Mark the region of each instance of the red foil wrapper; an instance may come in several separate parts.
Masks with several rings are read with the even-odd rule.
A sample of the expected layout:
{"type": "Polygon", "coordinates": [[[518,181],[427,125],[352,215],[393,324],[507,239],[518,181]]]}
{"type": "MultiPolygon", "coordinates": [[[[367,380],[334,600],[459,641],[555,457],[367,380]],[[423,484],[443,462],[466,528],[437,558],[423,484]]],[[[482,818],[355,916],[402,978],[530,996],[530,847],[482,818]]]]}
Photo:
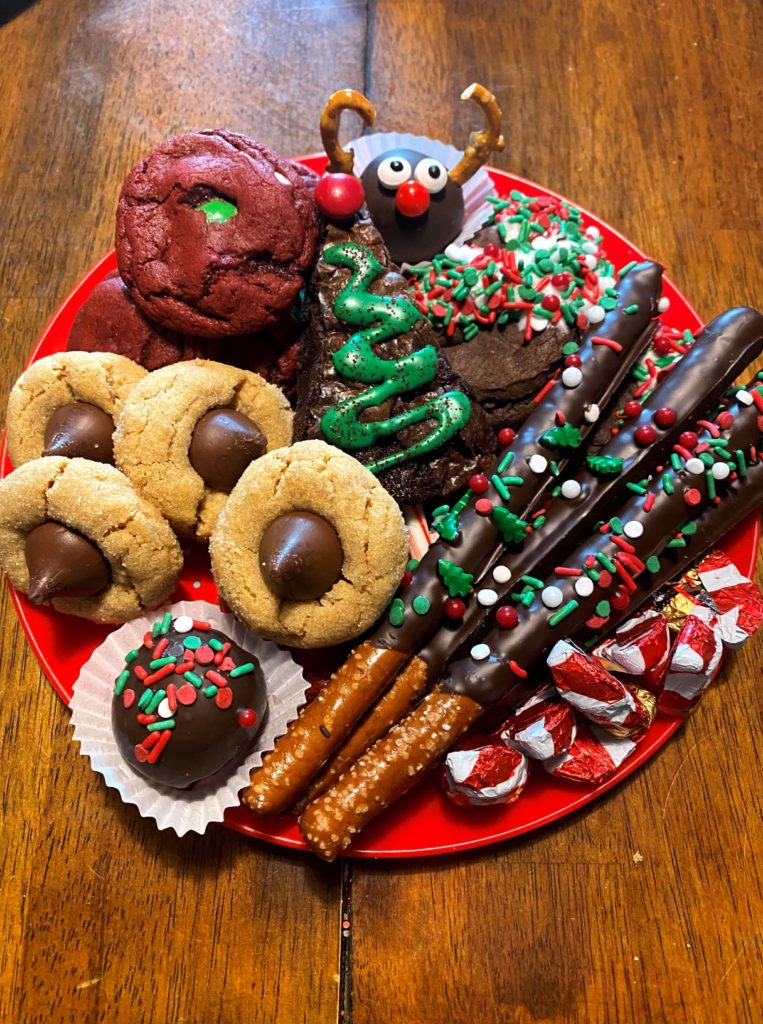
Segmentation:
{"type": "Polygon", "coordinates": [[[612,636],[597,646],[592,653],[605,669],[629,676],[628,682],[654,693],[659,693],[668,665],[672,639],[669,631],[667,619],[654,608],[647,608],[621,625],[612,636]]]}
{"type": "Polygon", "coordinates": [[[527,781],[528,771],[527,759],[520,751],[498,744],[490,744],[469,750],[455,750],[448,754],[442,770],[442,783],[448,797],[460,806],[477,807],[511,804],[519,797],[527,781]]]}
{"type": "Polygon", "coordinates": [[[605,669],[590,655],[566,639],[556,644],[549,655],[547,662],[560,696],[587,719],[619,735],[630,735],[647,727],[653,721],[655,713],[654,699],[645,691],[627,686],[605,669]]]}
{"type": "Polygon", "coordinates": [[[688,616],[677,638],[672,654],[662,693],[659,698],[659,710],[669,714],[684,716],[689,714],[696,706],[705,690],[712,681],[720,663],[723,648],[717,615],[709,608],[700,604],[695,607],[692,614],[688,616]]]}
{"type": "Polygon", "coordinates": [[[520,751],[531,759],[544,760],[557,756],[567,750],[575,739],[576,731],[575,715],[570,705],[559,699],[556,689],[550,685],[541,689],[518,708],[499,733],[501,742],[520,751]]]}
{"type": "Polygon", "coordinates": [[[718,614],[718,627],[724,646],[735,649],[743,645],[757,630],[763,620],[763,599],[755,584],[743,575],[723,552],[713,551],[697,566],[697,573],[700,583],[718,614]]]}
{"type": "Polygon", "coordinates": [[[568,751],[553,759],[544,762],[544,768],[552,776],[578,782],[598,784],[606,780],[636,749],[636,744],[630,737],[615,737],[594,725],[589,726],[581,725],[578,730],[577,737],[568,751]]]}

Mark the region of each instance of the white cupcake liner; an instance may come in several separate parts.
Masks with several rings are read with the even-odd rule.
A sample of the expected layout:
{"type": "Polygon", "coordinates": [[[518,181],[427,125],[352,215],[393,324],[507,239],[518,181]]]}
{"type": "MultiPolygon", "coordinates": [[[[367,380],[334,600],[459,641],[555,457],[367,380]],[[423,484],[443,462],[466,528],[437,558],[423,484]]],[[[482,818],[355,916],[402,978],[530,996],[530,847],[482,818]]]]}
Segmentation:
{"type": "MultiPolygon", "coordinates": [[[[456,147],[428,137],[404,133],[389,132],[364,135],[349,142],[345,148],[355,150],[354,171],[359,177],[371,161],[386,150],[398,148],[414,149],[440,161],[449,171],[457,164],[463,154],[456,147]]],[[[463,229],[451,244],[460,245],[475,234],[493,213],[493,207],[486,200],[487,196],[496,194],[493,182],[483,167],[462,187],[465,211],[463,229]]]]}
{"type": "Polygon", "coordinates": [[[218,606],[202,601],[182,601],[158,610],[150,616],[126,624],[109,635],[83,667],[75,684],[70,709],[75,742],[80,743],[80,752],[89,758],[94,771],[102,775],[107,785],[117,790],[125,803],[134,804],[143,817],[154,818],[159,829],[173,829],[180,837],[189,832],[203,833],[210,823],[223,821],[225,809],[239,805],[239,793],[249,782],[250,771],[261,764],[263,754],[270,750],[303,705],[308,684],[299,666],[273,643],[262,639],[248,630],[230,614],[223,613],[218,606]],[[113,734],[111,716],[114,680],[124,662],[125,653],[142,645],[146,630],[168,610],[175,617],[182,615],[209,622],[237,645],[257,658],[262,669],[268,691],[268,714],[255,749],[242,764],[219,781],[203,781],[186,791],[153,784],[133,771],[122,757],[113,734]]]}

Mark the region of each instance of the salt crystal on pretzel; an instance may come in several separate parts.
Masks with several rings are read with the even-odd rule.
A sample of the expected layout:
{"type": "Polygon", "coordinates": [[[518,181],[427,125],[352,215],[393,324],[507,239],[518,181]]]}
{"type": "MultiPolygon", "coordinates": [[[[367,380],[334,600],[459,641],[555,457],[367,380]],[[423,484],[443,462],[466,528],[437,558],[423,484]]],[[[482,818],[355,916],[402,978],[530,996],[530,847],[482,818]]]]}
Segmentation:
{"type": "Polygon", "coordinates": [[[713,551],[697,566],[697,574],[700,582],[718,613],[719,629],[724,646],[735,649],[743,645],[757,630],[763,620],[763,598],[755,584],[742,574],[722,551],[713,551]]]}
{"type": "Polygon", "coordinates": [[[607,670],[625,674],[631,677],[630,682],[655,694],[660,690],[668,665],[672,640],[670,635],[666,618],[654,608],[646,608],[617,628],[613,636],[605,640],[592,651],[594,656],[607,670]]]}
{"type": "Polygon", "coordinates": [[[723,650],[717,615],[708,607],[698,604],[686,620],[678,636],[671,658],[662,693],[659,698],[659,710],[672,715],[688,715],[698,703],[705,689],[709,686],[719,666],[723,650]]]}
{"type": "Polygon", "coordinates": [[[636,750],[637,745],[630,737],[615,737],[594,725],[588,726],[580,725],[577,736],[569,750],[557,757],[543,762],[544,769],[552,776],[578,782],[602,783],[636,750]]]}
{"type": "Polygon", "coordinates": [[[555,687],[548,685],[534,694],[518,708],[499,733],[501,742],[520,751],[528,757],[539,760],[544,760],[557,756],[567,750],[574,741],[576,733],[575,715],[570,705],[559,699],[555,687]]]}
{"type": "Polygon", "coordinates": [[[644,690],[628,687],[605,669],[591,656],[568,640],[561,640],[552,648],[547,661],[560,696],[589,720],[620,735],[628,735],[646,728],[654,718],[655,706],[653,697],[644,690]]]}
{"type": "Polygon", "coordinates": [[[442,772],[442,779],[445,792],[452,801],[460,806],[489,806],[512,803],[519,797],[527,781],[528,769],[527,759],[520,751],[498,744],[488,744],[474,749],[452,751],[446,758],[442,772]]]}

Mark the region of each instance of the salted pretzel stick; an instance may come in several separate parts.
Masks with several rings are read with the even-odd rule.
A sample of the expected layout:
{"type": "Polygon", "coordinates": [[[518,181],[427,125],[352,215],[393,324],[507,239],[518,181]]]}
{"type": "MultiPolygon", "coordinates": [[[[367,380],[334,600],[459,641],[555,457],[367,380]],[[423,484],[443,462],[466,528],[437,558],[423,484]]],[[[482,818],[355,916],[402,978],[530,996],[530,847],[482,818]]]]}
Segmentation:
{"type": "Polygon", "coordinates": [[[345,150],[338,141],[338,137],[341,115],[344,110],[351,110],[359,114],[367,126],[372,126],[376,117],[376,111],[367,98],[360,92],[350,89],[335,91],[329,98],[320,117],[320,131],[323,145],[329,159],[328,168],[329,172],[341,172],[352,175],[354,166],[354,149],[345,150]]]}
{"type": "Polygon", "coordinates": [[[473,133],[466,149],[458,164],[449,173],[449,178],[461,187],[487,162],[494,151],[502,151],[505,147],[505,140],[500,130],[502,113],[495,96],[481,84],[473,83],[460,95],[463,101],[472,100],[481,107],[486,124],[482,131],[473,133]]]}
{"type": "MultiPolygon", "coordinates": [[[[510,570],[510,578],[502,582],[488,574],[487,583],[501,601],[522,575],[541,577],[556,564],[561,548],[576,546],[621,500],[626,487],[651,474],[657,466],[668,458],[681,433],[715,407],[721,395],[763,348],[763,315],[745,306],[721,313],[700,332],[689,352],[641,405],[640,414],[622,426],[616,436],[598,452],[598,465],[621,463],[619,471],[602,476],[594,468],[584,467],[575,478],[578,494],[570,498],[563,493],[551,501],[542,527],[528,534],[520,552],[501,558],[498,564],[510,570]],[[655,439],[646,445],[641,440],[643,430],[652,430],[655,439]]],[[[329,787],[362,753],[399,721],[440,676],[450,658],[475,635],[494,622],[494,607],[484,607],[472,596],[460,624],[441,628],[422,651],[409,662],[387,692],[354,729],[336,755],[316,777],[302,800],[303,806],[329,787]]]]}
{"type": "Polygon", "coordinates": [[[684,547],[697,532],[693,522],[705,509],[740,491],[751,490],[759,504],[763,495],[763,453],[760,449],[763,430],[763,387],[740,391],[726,412],[732,421],[716,432],[707,430],[706,465],[697,457],[676,460],[677,467],[662,474],[659,483],[644,496],[634,496],[603,529],[569,556],[543,588],[540,606],[533,611],[519,604],[517,625],[511,630],[492,630],[467,658],[452,665],[445,679],[414,710],[354,764],[334,785],[305,809],[299,826],[312,849],[329,861],[347,847],[359,830],[401,793],[415,783],[429,767],[457,741],[486,708],[500,703],[509,707],[531,690],[532,675],[556,641],[576,632],[591,618],[607,619],[610,602],[628,603],[628,594],[639,589],[634,577],[659,571],[652,561],[672,534],[670,545],[684,547]],[[595,584],[581,589],[578,582],[585,578],[595,584]],[[621,524],[638,526],[625,532],[621,524]]]}

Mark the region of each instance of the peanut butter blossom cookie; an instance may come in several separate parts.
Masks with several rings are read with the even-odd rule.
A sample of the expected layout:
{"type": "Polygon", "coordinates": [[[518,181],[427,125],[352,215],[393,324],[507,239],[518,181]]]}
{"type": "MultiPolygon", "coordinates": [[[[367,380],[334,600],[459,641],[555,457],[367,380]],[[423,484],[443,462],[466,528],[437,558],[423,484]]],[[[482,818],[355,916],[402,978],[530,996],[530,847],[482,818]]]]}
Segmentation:
{"type": "Polygon", "coordinates": [[[290,443],[292,434],[292,413],[283,392],[253,373],[211,361],[195,360],[167,366],[147,376],[133,392],[120,417],[114,441],[117,465],[128,475],[138,489],[162,511],[178,534],[206,540],[231,490],[249,464],[267,451],[290,443]]]}
{"type": "Polygon", "coordinates": [[[189,133],[167,140],[133,168],[124,183],[117,210],[116,251],[119,270],[136,303],[148,317],[167,328],[193,335],[224,337],[246,334],[269,326],[297,300],[304,274],[313,260],[318,226],[311,179],[269,148],[233,132],[216,130],[189,133]]]}
{"type": "Polygon", "coordinates": [[[407,557],[407,542],[401,514],[395,502],[369,471],[351,457],[320,441],[308,441],[267,454],[247,469],[221,512],[210,542],[212,568],[220,593],[240,620],[264,637],[293,646],[322,648],[357,636],[376,619],[402,579],[407,557]]]}
{"type": "Polygon", "coordinates": [[[152,505],[140,497],[124,475],[113,467],[87,460],[47,457],[27,462],[0,483],[0,566],[16,589],[26,593],[34,604],[49,602],[59,611],[106,623],[127,622],[167,599],[176,586],[183,558],[171,528],[152,505]]]}
{"type": "Polygon", "coordinates": [[[127,358],[109,353],[70,352],[52,355],[36,361],[19,378],[11,391],[8,402],[7,431],[9,456],[15,467],[42,456],[82,457],[93,461],[113,464],[113,441],[114,422],[132,388],[145,376],[145,370],[127,358]]]}
{"type": "Polygon", "coordinates": [[[112,724],[119,751],[133,770],[153,782],[182,790],[242,762],[253,748],[263,723],[267,705],[266,685],[258,661],[207,622],[165,613],[146,634],[140,648],[128,651],[115,679],[112,706],[112,724]]]}

